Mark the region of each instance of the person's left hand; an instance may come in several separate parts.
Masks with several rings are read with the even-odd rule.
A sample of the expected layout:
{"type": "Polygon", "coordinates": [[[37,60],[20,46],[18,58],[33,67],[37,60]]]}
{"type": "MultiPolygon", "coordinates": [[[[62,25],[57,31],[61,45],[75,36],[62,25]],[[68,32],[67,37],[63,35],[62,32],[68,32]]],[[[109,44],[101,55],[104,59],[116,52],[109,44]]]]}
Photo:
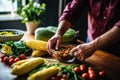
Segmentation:
{"type": "Polygon", "coordinates": [[[78,59],[78,60],[83,61],[87,58],[91,56],[94,52],[96,49],[94,43],[88,42],[90,43],[84,43],[77,46],[70,51],[70,53],[78,59]]]}

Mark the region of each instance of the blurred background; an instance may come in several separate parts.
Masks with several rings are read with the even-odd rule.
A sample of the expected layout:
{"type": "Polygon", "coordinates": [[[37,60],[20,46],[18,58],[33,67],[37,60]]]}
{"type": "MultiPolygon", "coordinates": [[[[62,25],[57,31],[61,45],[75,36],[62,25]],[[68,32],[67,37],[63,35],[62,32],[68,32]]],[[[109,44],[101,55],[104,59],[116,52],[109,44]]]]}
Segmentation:
{"type": "MultiPolygon", "coordinates": [[[[18,7],[22,5],[26,5],[27,4],[29,0],[15,0],[15,2],[14,3],[10,2],[13,0],[0,0],[0,29],[17,29],[26,30],[25,24],[21,22],[22,18],[16,14],[15,13],[17,11],[18,7]],[[12,12],[12,11],[14,11],[14,15],[12,12]]],[[[70,2],[71,1],[73,0],[35,0],[33,1],[40,3],[44,3],[42,2],[46,3],[46,10],[44,19],[44,23],[39,25],[39,27],[56,26],[56,28],[58,24],[58,20],[61,15],[64,8],[66,4],[70,2]]],[[[79,30],[79,37],[80,39],[85,41],[86,40],[86,36],[87,22],[87,7],[86,9],[83,13],[78,21],[74,26],[75,26],[74,28],[75,30],[79,30]]]]}

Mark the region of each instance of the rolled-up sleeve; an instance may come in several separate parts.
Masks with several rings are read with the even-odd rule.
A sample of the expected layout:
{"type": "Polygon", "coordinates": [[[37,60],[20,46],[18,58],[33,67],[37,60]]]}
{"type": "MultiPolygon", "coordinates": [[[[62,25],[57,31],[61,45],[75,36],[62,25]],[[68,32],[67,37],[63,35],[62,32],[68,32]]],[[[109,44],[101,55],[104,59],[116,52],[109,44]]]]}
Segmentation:
{"type": "Polygon", "coordinates": [[[67,20],[68,21],[72,24],[73,24],[77,21],[75,20],[78,20],[85,7],[89,5],[89,0],[74,0],[72,1],[66,5],[66,6],[60,18],[59,17],[59,21],[63,20],[67,20]]]}
{"type": "Polygon", "coordinates": [[[114,25],[120,28],[120,20],[114,25]]]}

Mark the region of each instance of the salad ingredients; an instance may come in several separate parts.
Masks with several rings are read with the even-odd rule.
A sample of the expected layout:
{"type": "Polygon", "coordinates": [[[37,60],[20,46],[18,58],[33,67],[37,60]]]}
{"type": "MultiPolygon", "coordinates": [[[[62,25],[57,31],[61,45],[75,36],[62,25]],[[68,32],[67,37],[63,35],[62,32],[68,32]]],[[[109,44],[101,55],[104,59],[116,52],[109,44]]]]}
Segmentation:
{"type": "Polygon", "coordinates": [[[16,42],[12,41],[8,41],[4,43],[1,49],[1,52],[9,56],[11,56],[11,55],[15,57],[19,57],[20,55],[24,53],[25,55],[29,55],[27,54],[31,51],[31,47],[30,49],[27,45],[26,47],[25,41],[14,41],[16,42]]]}

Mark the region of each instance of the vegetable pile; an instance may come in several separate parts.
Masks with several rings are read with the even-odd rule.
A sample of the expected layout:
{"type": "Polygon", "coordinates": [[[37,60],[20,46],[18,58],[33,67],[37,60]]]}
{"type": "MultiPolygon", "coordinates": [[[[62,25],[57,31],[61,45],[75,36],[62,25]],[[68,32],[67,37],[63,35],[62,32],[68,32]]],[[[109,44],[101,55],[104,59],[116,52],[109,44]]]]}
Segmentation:
{"type": "Polygon", "coordinates": [[[16,42],[12,41],[8,41],[4,43],[2,47],[1,52],[2,52],[7,55],[10,56],[11,55],[15,57],[18,57],[22,54],[28,55],[28,54],[31,49],[27,46],[26,45],[24,41],[14,41],[16,42]]]}
{"type": "Polygon", "coordinates": [[[26,46],[24,41],[14,41],[16,42],[10,41],[5,42],[2,46],[1,51],[2,55],[0,57],[2,62],[3,62],[10,65],[16,62],[27,58],[25,57],[28,56],[31,51],[31,48],[27,47],[29,46],[26,46]]]}
{"type": "MultiPolygon", "coordinates": [[[[47,79],[41,79],[40,77],[40,80],[107,80],[106,72],[104,71],[96,71],[93,67],[89,66],[87,66],[84,64],[75,64],[67,65],[67,66],[59,64],[59,61],[58,63],[50,64],[43,64],[41,65],[37,68],[28,74],[30,75],[30,76],[35,74],[38,73],[40,73],[36,76],[38,77],[40,75],[41,77],[42,72],[46,69],[51,68],[49,67],[55,66],[60,68],[60,71],[54,75],[52,76],[47,79]]],[[[49,70],[48,73],[47,72],[44,76],[50,75],[49,70]]],[[[38,80],[36,79],[29,79],[32,80],[38,80]]],[[[54,74],[54,72],[51,72],[51,75],[53,73],[54,74]]]]}

